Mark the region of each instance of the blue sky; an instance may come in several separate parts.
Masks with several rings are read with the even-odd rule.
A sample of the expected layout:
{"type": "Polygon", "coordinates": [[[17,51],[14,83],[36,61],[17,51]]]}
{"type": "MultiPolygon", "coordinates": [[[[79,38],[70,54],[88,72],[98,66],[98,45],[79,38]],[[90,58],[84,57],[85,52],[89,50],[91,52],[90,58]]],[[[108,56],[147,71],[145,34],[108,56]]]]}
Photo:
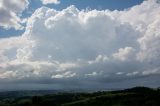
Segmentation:
{"type": "MultiPolygon", "coordinates": [[[[48,7],[50,7],[60,10],[65,8],[71,5],[75,5],[77,8],[82,9],[88,8],[101,10],[104,9],[102,10],[106,9],[115,10],[115,9],[119,10],[123,10],[123,9],[131,7],[137,4],[143,3],[141,2],[144,0],[120,0],[122,1],[116,0],[62,0],[60,1],[61,3],[57,5],[53,5],[53,4],[48,5],[48,7]]],[[[37,8],[41,6],[42,6],[42,5],[39,0],[37,0],[33,1],[29,0],[33,3],[29,6],[32,8],[37,8]]]]}
{"type": "MultiPolygon", "coordinates": [[[[139,4],[143,2],[143,0],[62,0],[60,2],[62,3],[58,4],[52,4],[44,5],[47,7],[53,8],[57,10],[61,10],[66,8],[71,5],[75,5],[77,8],[81,10],[81,9],[85,9],[87,8],[92,9],[103,10],[107,9],[112,10],[123,10],[131,7],[135,5],[139,4]]],[[[36,9],[41,7],[41,6],[45,6],[43,5],[40,0],[29,0],[30,3],[28,8],[24,11],[21,17],[23,18],[27,18],[27,17],[31,16],[31,15],[36,9]]],[[[7,30],[0,26],[0,37],[2,38],[14,36],[18,36],[22,34],[25,31],[23,30],[16,30],[13,28],[7,29],[7,30]]]]}

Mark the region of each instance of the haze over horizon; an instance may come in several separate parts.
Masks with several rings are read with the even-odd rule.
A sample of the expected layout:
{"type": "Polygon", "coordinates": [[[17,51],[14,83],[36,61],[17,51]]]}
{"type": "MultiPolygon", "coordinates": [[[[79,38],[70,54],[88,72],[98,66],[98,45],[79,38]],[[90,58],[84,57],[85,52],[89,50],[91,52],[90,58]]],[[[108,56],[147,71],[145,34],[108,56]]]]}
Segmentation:
{"type": "Polygon", "coordinates": [[[121,1],[111,0],[37,0],[0,0],[0,90],[27,90],[63,89],[100,89],[121,88],[125,88],[137,86],[159,87],[160,83],[160,14],[160,4],[159,0],[123,0],[121,1]]]}

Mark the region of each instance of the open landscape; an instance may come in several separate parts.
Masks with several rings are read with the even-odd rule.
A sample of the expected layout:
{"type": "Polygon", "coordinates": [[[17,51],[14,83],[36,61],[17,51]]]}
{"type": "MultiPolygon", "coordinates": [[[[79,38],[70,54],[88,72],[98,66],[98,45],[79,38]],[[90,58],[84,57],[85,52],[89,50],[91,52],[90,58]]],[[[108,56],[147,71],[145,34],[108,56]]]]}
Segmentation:
{"type": "Polygon", "coordinates": [[[160,0],[0,0],[0,106],[160,106],[160,0]]]}
{"type": "Polygon", "coordinates": [[[160,89],[156,88],[157,89],[153,89],[145,87],[136,87],[122,90],[110,91],[87,92],[78,92],[80,93],[65,91],[66,92],[58,91],[19,91],[5,92],[1,92],[0,95],[0,106],[160,106],[160,89]]]}

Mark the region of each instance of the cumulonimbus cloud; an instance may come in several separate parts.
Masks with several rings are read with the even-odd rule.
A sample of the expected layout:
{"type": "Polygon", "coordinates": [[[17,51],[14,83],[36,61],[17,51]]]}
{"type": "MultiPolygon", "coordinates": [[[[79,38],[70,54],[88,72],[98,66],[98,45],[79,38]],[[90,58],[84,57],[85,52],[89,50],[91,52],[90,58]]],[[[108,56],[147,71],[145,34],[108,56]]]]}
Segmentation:
{"type": "MultiPolygon", "coordinates": [[[[92,87],[101,83],[103,87],[117,83],[125,85],[125,83],[131,83],[128,85],[134,85],[136,81],[140,81],[136,84],[146,85],[152,85],[152,81],[158,81],[159,77],[153,77],[159,75],[160,63],[159,61],[160,57],[160,47],[158,46],[160,43],[160,31],[159,33],[160,25],[160,4],[155,1],[157,0],[148,0],[139,5],[134,6],[129,9],[121,11],[114,10],[116,11],[105,10],[101,11],[95,10],[78,10],[75,6],[71,6],[61,11],[54,10],[46,7],[42,7],[36,10],[28,20],[26,30],[22,36],[18,38],[24,41],[17,43],[11,38],[5,39],[5,42],[15,44],[13,45],[7,45],[11,48],[5,50],[3,46],[0,52],[0,56],[3,60],[0,64],[1,73],[0,78],[4,80],[15,80],[15,83],[19,81],[25,82],[46,83],[46,84],[50,83],[63,87],[64,83],[71,87],[75,86],[79,86],[82,84],[87,87],[92,87]],[[153,80],[145,82],[147,76],[153,80]]],[[[4,40],[0,40],[0,42],[4,42],[4,40]]]]}

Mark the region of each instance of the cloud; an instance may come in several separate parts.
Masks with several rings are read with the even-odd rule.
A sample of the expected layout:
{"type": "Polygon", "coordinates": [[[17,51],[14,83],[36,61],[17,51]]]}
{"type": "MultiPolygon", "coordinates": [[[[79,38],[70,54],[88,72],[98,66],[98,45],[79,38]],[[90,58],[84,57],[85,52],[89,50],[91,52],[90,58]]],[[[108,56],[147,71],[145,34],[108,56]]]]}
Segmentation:
{"type": "Polygon", "coordinates": [[[7,83],[11,82],[18,83],[50,84],[58,88],[89,88],[124,87],[128,84],[128,86],[144,85],[153,86],[159,86],[160,61],[159,63],[160,55],[159,41],[160,36],[159,29],[160,23],[159,18],[160,8],[160,4],[153,0],[145,1],[141,4],[122,11],[116,11],[104,10],[100,11],[96,10],[79,10],[74,6],[70,6],[60,11],[45,7],[38,8],[27,21],[26,29],[22,36],[13,38],[0,39],[1,46],[0,53],[1,61],[0,65],[1,79],[7,83]],[[132,18],[133,16],[139,17],[141,18],[132,18]],[[145,82],[147,78],[151,79],[145,82]]]}
{"type": "Polygon", "coordinates": [[[44,5],[51,4],[59,4],[61,2],[58,0],[41,0],[44,5]]]}
{"type": "Polygon", "coordinates": [[[89,64],[92,64],[100,62],[104,62],[108,60],[109,60],[107,56],[98,55],[95,60],[88,61],[89,64]]]}
{"type": "Polygon", "coordinates": [[[115,59],[123,61],[130,60],[135,57],[134,55],[136,54],[134,53],[135,51],[136,50],[131,47],[125,47],[124,49],[122,48],[121,47],[118,51],[118,53],[114,53],[113,56],[115,59]]]}
{"type": "Polygon", "coordinates": [[[0,74],[0,78],[4,79],[5,78],[12,77],[12,79],[14,75],[15,77],[15,73],[14,73],[11,71],[7,71],[7,72],[0,74]]]}
{"type": "Polygon", "coordinates": [[[0,26],[1,26],[7,29],[10,28],[15,28],[17,30],[23,29],[23,25],[22,27],[21,22],[22,21],[20,17],[21,13],[27,8],[29,4],[28,0],[0,0],[0,15],[1,13],[0,18],[0,26]]]}
{"type": "Polygon", "coordinates": [[[52,78],[68,78],[73,77],[77,74],[76,73],[72,73],[69,71],[61,74],[59,74],[53,75],[52,78]]]}

